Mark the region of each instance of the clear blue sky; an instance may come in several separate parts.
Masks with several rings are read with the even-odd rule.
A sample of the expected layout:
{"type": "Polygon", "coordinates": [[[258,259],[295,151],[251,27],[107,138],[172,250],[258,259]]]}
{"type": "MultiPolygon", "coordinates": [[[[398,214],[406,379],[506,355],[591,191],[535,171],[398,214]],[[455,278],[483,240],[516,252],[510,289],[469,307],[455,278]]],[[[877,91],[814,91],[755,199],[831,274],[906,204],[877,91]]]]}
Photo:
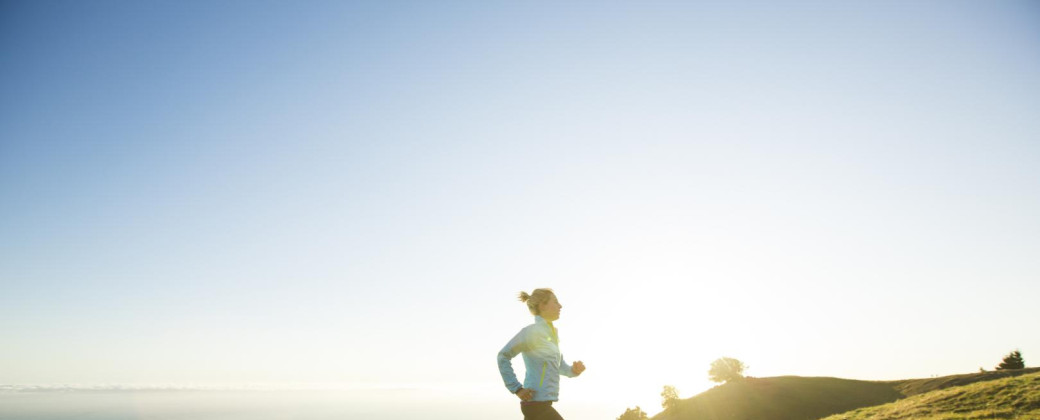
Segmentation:
{"type": "Polygon", "coordinates": [[[465,383],[504,392],[491,357],[530,318],[512,296],[521,289],[554,287],[565,307],[560,326],[569,359],[585,359],[589,374],[564,384],[573,395],[607,395],[617,404],[653,406],[662,384],[678,384],[685,397],[704,387],[708,362],[725,354],[743,359],[757,376],[794,374],[890,379],[971,372],[1020,347],[1031,366],[1040,355],[1040,337],[1027,330],[1040,316],[1040,62],[1040,7],[1034,2],[564,2],[0,2],[0,323],[0,369],[5,383],[343,383],[376,385],[465,383]]]}

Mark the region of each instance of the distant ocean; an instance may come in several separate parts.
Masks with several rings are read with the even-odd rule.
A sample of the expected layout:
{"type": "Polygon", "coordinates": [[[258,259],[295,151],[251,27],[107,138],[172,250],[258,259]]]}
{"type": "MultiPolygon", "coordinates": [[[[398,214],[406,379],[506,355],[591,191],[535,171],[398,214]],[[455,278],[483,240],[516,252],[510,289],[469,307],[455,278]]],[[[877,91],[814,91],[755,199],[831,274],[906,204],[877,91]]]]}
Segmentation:
{"type": "MultiPolygon", "coordinates": [[[[427,396],[417,390],[368,392],[364,391],[322,391],[300,390],[281,391],[201,390],[2,390],[0,394],[0,419],[21,420],[317,420],[335,419],[394,420],[522,420],[517,403],[507,398],[446,398],[445,394],[427,396]]],[[[560,402],[556,406],[567,420],[609,420],[621,415],[587,404],[560,402]]]]}

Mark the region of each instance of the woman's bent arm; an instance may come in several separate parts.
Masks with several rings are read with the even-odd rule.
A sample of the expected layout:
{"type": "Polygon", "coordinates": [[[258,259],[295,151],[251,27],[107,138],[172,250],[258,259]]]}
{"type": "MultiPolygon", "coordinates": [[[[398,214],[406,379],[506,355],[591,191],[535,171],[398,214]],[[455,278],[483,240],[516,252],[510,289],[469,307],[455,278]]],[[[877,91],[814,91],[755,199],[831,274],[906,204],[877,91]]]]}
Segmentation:
{"type": "Polygon", "coordinates": [[[499,370],[506,387],[512,394],[522,389],[522,385],[517,379],[511,364],[511,360],[518,354],[527,350],[526,329],[523,329],[506,344],[498,354],[497,359],[499,370]]]}

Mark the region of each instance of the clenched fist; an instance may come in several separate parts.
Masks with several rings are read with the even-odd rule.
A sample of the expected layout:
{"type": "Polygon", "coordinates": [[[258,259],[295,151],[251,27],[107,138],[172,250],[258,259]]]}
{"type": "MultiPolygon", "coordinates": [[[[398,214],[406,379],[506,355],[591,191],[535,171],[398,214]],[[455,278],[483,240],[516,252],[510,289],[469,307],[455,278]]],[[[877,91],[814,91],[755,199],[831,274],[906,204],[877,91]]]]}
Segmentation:
{"type": "Polygon", "coordinates": [[[516,395],[523,401],[528,401],[532,399],[534,395],[534,391],[530,389],[522,388],[520,390],[516,392],[516,395]]]}
{"type": "Polygon", "coordinates": [[[572,370],[575,375],[579,375],[586,369],[582,361],[575,361],[572,365],[572,370]]]}

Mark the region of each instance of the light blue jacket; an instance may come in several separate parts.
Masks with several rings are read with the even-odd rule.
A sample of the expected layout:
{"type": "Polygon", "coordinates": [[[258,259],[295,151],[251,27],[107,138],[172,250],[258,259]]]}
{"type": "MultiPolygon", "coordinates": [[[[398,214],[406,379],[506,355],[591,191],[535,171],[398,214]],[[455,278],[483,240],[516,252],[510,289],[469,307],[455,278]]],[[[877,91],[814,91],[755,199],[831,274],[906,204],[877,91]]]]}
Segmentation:
{"type": "Polygon", "coordinates": [[[515,393],[524,388],[534,390],[534,395],[531,401],[558,401],[559,391],[559,379],[561,374],[568,377],[575,377],[571,365],[565,362],[559,347],[558,331],[556,334],[549,323],[539,316],[535,316],[535,323],[524,328],[504,346],[497,356],[500,373],[506,387],[510,392],[515,393]],[[522,352],[526,373],[523,385],[518,381],[511,364],[511,360],[522,352]]]}

